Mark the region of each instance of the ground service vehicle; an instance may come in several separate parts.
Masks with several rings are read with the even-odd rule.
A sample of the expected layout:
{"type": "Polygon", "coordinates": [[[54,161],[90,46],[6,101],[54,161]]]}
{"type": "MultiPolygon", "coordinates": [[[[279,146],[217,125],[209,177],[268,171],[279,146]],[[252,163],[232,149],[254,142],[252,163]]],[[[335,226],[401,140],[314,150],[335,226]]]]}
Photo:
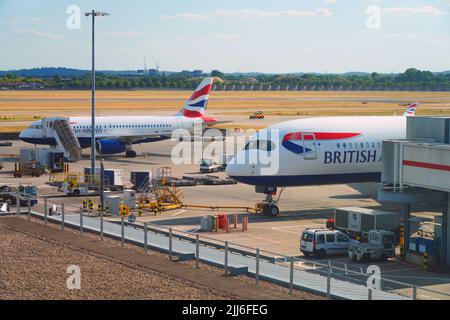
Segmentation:
{"type": "Polygon", "coordinates": [[[362,242],[356,243],[351,246],[348,251],[348,256],[352,261],[365,262],[376,260],[386,261],[389,258],[395,256],[395,237],[394,233],[390,231],[378,230],[370,230],[369,233],[368,242],[362,242]]]}
{"type": "Polygon", "coordinates": [[[18,189],[17,187],[3,186],[0,187],[0,201],[4,202],[8,202],[14,205],[16,204],[18,191],[20,193],[19,197],[20,201],[20,206],[28,206],[28,200],[30,200],[31,207],[37,203],[37,187],[33,185],[29,184],[21,184],[18,189]]]}
{"type": "Polygon", "coordinates": [[[200,164],[200,172],[203,173],[209,173],[222,171],[224,170],[223,165],[216,163],[213,160],[209,159],[203,159],[200,164]]]}
{"type": "Polygon", "coordinates": [[[263,112],[261,111],[257,111],[249,115],[249,119],[264,119],[264,117],[265,117],[263,112]]]}
{"type": "Polygon", "coordinates": [[[89,193],[89,191],[88,186],[82,185],[74,185],[69,182],[66,181],[61,184],[60,189],[61,191],[70,196],[74,196],[75,197],[83,195],[88,195],[89,193]]]}
{"type": "Polygon", "coordinates": [[[28,162],[20,163],[16,163],[15,165],[14,176],[19,178],[25,175],[30,175],[34,177],[38,177],[42,175],[44,172],[44,170],[40,164],[35,161],[30,161],[28,162]]]}
{"type": "Polygon", "coordinates": [[[307,228],[302,233],[300,243],[300,251],[306,256],[313,255],[320,258],[329,255],[346,255],[350,246],[359,243],[356,241],[351,239],[346,235],[340,231],[328,229],[311,229],[307,228]]]}
{"type": "Polygon", "coordinates": [[[390,212],[365,208],[351,207],[346,207],[342,208],[336,208],[334,214],[334,229],[340,230],[348,235],[352,238],[367,240],[370,230],[382,230],[391,231],[398,234],[399,230],[399,214],[395,212],[390,212]]]}

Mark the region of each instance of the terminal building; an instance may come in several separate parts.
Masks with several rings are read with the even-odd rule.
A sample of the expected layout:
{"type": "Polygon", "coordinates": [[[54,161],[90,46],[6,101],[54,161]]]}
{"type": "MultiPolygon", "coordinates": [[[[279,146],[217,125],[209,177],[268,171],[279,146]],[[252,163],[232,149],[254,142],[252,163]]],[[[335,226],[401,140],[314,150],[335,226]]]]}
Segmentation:
{"type": "Polygon", "coordinates": [[[423,263],[440,268],[450,268],[450,246],[448,217],[450,209],[450,117],[408,117],[407,122],[407,134],[405,140],[391,140],[383,141],[382,172],[382,182],[378,196],[380,201],[394,202],[402,204],[404,213],[404,239],[403,244],[404,256],[407,261],[414,263],[423,263]]]}

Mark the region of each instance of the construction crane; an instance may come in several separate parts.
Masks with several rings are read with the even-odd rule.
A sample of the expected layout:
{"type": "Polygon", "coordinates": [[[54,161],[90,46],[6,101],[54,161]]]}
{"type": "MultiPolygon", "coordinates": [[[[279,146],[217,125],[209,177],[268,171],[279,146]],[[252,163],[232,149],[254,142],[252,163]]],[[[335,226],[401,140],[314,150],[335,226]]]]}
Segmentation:
{"type": "Polygon", "coordinates": [[[157,62],[153,53],[152,52],[152,57],[155,67],[155,69],[158,73],[159,71],[159,67],[160,67],[158,62],[157,62]]]}
{"type": "Polygon", "coordinates": [[[144,74],[148,73],[147,72],[146,59],[144,54],[143,53],[143,57],[144,69],[144,74]]]}

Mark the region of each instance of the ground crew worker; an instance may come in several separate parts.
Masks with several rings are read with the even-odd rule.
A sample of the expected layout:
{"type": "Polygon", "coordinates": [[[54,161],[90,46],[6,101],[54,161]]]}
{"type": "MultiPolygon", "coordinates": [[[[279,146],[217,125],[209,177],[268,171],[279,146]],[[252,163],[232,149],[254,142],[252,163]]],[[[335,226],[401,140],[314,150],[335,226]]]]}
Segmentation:
{"type": "Polygon", "coordinates": [[[83,200],[83,210],[85,211],[87,209],[87,205],[85,197],[83,200]]]}
{"type": "Polygon", "coordinates": [[[102,211],[102,206],[100,201],[98,204],[98,210],[99,212],[102,211]]]}
{"type": "Polygon", "coordinates": [[[94,205],[92,199],[93,198],[89,198],[89,210],[92,211],[93,211],[93,207],[94,205]]]}
{"type": "Polygon", "coordinates": [[[142,216],[142,207],[143,207],[141,202],[139,202],[138,207],[138,216],[142,216]]]}

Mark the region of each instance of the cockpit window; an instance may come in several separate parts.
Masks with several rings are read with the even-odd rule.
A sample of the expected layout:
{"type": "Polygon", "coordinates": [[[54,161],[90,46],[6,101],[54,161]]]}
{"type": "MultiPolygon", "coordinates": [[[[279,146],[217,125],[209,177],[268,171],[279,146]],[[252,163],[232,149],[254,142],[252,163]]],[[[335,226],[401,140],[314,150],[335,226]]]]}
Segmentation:
{"type": "Polygon", "coordinates": [[[244,149],[246,150],[257,149],[265,151],[272,151],[274,147],[272,142],[269,140],[252,140],[247,143],[244,149]]]}
{"type": "Polygon", "coordinates": [[[33,124],[28,128],[33,129],[42,129],[42,125],[38,124],[33,124]]]}

